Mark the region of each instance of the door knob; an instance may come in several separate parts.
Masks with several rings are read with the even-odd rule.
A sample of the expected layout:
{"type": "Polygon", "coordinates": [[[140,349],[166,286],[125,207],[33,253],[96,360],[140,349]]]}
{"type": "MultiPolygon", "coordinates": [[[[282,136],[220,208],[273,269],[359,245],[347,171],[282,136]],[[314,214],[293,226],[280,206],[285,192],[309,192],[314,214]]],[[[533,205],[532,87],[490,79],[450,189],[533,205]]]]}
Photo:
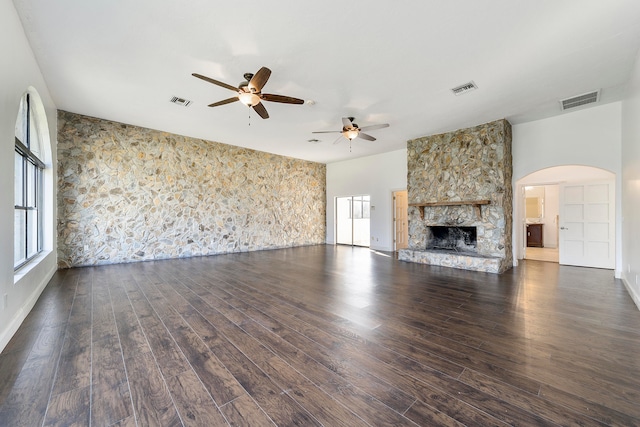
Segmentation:
{"type": "Polygon", "coordinates": [[[561,230],[568,230],[568,227],[560,227],[561,230]]]}

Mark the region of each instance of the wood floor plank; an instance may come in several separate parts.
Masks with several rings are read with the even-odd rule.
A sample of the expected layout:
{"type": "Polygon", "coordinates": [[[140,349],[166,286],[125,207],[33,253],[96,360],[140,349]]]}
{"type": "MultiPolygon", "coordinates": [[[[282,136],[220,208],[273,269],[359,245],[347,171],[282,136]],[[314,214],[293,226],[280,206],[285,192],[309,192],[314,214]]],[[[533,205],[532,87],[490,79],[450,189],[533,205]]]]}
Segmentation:
{"type": "Polygon", "coordinates": [[[314,418],[310,417],[308,412],[295,403],[295,399],[288,396],[283,388],[278,386],[250,359],[222,334],[213,332],[203,318],[195,321],[195,317],[201,317],[199,313],[192,312],[186,317],[190,319],[190,324],[196,327],[196,333],[200,332],[200,337],[227,368],[250,395],[256,395],[255,399],[262,408],[270,408],[267,412],[277,424],[288,425],[301,423],[305,425],[314,425],[318,423],[314,418]],[[261,392],[256,393],[257,389],[261,392]]]}
{"type": "Polygon", "coordinates": [[[222,426],[227,425],[227,422],[217,406],[197,375],[192,370],[188,370],[167,380],[167,384],[183,423],[186,426],[222,426]]]}
{"type": "MultiPolygon", "coordinates": [[[[479,418],[483,420],[486,416],[481,412],[475,411],[471,408],[465,408],[469,410],[466,412],[472,413],[471,418],[473,422],[477,423],[479,418]]],[[[240,301],[236,301],[231,297],[227,297],[226,301],[230,302],[231,304],[240,305],[244,304],[240,301]]],[[[379,354],[380,351],[385,349],[377,347],[376,350],[371,352],[373,353],[379,354]]],[[[460,410],[458,410],[456,415],[461,418],[464,419],[462,415],[460,410]]],[[[251,313],[251,310],[245,309],[244,312],[251,313]]],[[[352,334],[346,334],[349,338],[353,338],[352,334]]],[[[404,363],[412,363],[408,358],[404,363]]],[[[452,406],[452,403],[449,403],[449,406],[452,406]]],[[[371,371],[375,371],[375,369],[371,369],[371,371]]],[[[495,418],[492,422],[496,422],[495,418]]],[[[402,365],[405,367],[406,369],[406,365],[402,365]]],[[[340,336],[341,332],[338,333],[340,336]]],[[[462,403],[460,406],[463,407],[462,403]]],[[[396,353],[396,357],[398,356],[396,353]]],[[[456,372],[459,373],[460,371],[456,372]]]]}
{"type": "Polygon", "coordinates": [[[80,342],[90,342],[92,333],[92,305],[93,301],[92,294],[92,280],[91,276],[79,276],[77,285],[66,333],[80,342]]]}
{"type": "Polygon", "coordinates": [[[173,426],[182,425],[181,421],[166,384],[154,359],[150,353],[145,353],[125,360],[131,391],[131,396],[138,424],[146,426],[173,426]]]}
{"type": "Polygon", "coordinates": [[[82,427],[90,425],[90,386],[72,389],[68,391],[54,395],[50,401],[43,426],[52,426],[69,427],[73,426],[82,427]]]}
{"type": "Polygon", "coordinates": [[[579,268],[526,260],[500,276],[403,262],[363,248],[320,245],[278,250],[63,270],[56,273],[27,318],[0,356],[0,425],[246,425],[430,425],[640,426],[640,364],[640,314],[622,283],[605,270],[579,268]]]}
{"type": "Polygon", "coordinates": [[[571,393],[549,386],[543,384],[540,391],[540,396],[549,401],[570,409],[590,417],[605,425],[612,426],[618,425],[623,426],[640,426],[640,417],[634,416],[635,408],[632,409],[631,416],[627,413],[609,407],[612,406],[609,402],[599,403],[594,402],[582,396],[571,393]]]}
{"type": "Polygon", "coordinates": [[[123,353],[125,359],[151,351],[151,348],[139,320],[123,287],[118,283],[110,283],[109,288],[114,314],[118,336],[123,353]]]}
{"type": "MultiPolygon", "coordinates": [[[[263,344],[304,375],[335,398],[343,402],[348,407],[352,409],[369,424],[396,425],[410,425],[409,421],[398,412],[389,410],[391,408],[364,391],[357,388],[344,378],[327,368],[274,333],[265,329],[253,321],[245,321],[241,326],[254,337],[260,337],[263,344]]],[[[399,404],[395,406],[405,408],[411,405],[399,404]]]]}
{"type": "MultiPolygon", "coordinates": [[[[499,358],[494,355],[449,339],[440,335],[423,332],[413,336],[411,342],[414,349],[427,355],[434,354],[462,366],[500,378],[504,382],[523,389],[536,394],[540,387],[540,382],[529,378],[523,373],[524,367],[518,364],[499,358]]],[[[377,334],[392,335],[396,329],[386,324],[374,332],[377,334]]]]}
{"type": "Polygon", "coordinates": [[[28,350],[19,350],[0,354],[0,382],[3,386],[0,389],[0,410],[12,390],[19,375],[24,366],[28,355],[28,350]]]}
{"type": "Polygon", "coordinates": [[[558,424],[576,426],[594,425],[598,422],[594,418],[585,416],[553,401],[547,400],[502,383],[486,375],[469,370],[465,370],[459,379],[466,384],[509,402],[558,424]]]}
{"type": "MultiPolygon", "coordinates": [[[[211,350],[227,368],[243,387],[249,393],[276,424],[281,425],[319,425],[321,424],[300,406],[277,385],[245,355],[223,336],[219,334],[211,334],[210,327],[202,330],[198,329],[195,330],[211,350]]],[[[191,320],[190,324],[195,325],[204,323],[191,320]]],[[[194,312],[191,317],[197,316],[194,312]]]]}
{"type": "Polygon", "coordinates": [[[49,402],[51,386],[53,381],[55,361],[41,357],[27,360],[6,398],[0,408],[0,420],[8,426],[32,426],[41,425],[49,402]]]}
{"type": "Polygon", "coordinates": [[[48,315],[55,306],[58,300],[58,294],[61,286],[66,283],[70,286],[75,286],[78,280],[78,273],[74,271],[70,272],[66,270],[55,274],[44,290],[31,311],[26,317],[19,328],[7,344],[1,354],[6,354],[16,352],[20,352],[24,357],[23,361],[26,361],[32,346],[38,337],[39,331],[48,321],[48,315]]]}
{"type": "Polygon", "coordinates": [[[315,416],[318,421],[325,425],[343,425],[348,426],[367,425],[364,421],[344,406],[331,402],[331,396],[324,392],[300,373],[285,362],[254,338],[236,325],[228,324],[224,331],[225,335],[235,347],[245,354],[264,372],[288,395],[315,416]],[[327,408],[332,408],[328,412],[327,408]]]}
{"type": "Polygon", "coordinates": [[[155,303],[155,311],[168,330],[187,360],[192,369],[196,372],[203,382],[217,405],[221,406],[245,393],[239,382],[210,350],[202,339],[192,328],[199,324],[202,331],[209,331],[205,333],[217,333],[215,327],[199,318],[194,318],[195,324],[189,324],[183,319],[193,313],[192,309],[179,315],[154,287],[144,286],[147,293],[152,296],[155,303]]]}
{"type": "Polygon", "coordinates": [[[85,334],[81,336],[82,342],[67,334],[64,341],[57,370],[56,377],[52,393],[54,395],[76,389],[89,387],[91,380],[91,347],[90,336],[85,334]]]}
{"type": "MultiPolygon", "coordinates": [[[[246,393],[240,383],[208,347],[201,336],[191,328],[198,328],[199,322],[190,326],[177,316],[168,316],[167,325],[172,335],[184,353],[194,371],[195,371],[217,404],[221,406],[246,393]]],[[[203,324],[199,331],[207,336],[215,332],[215,328],[208,324],[203,324]]],[[[189,316],[186,312],[183,316],[189,316]]]]}
{"type": "Polygon", "coordinates": [[[209,346],[213,347],[214,353],[218,354],[224,364],[231,369],[233,374],[259,405],[277,425],[321,425],[315,418],[299,405],[279,387],[270,380],[271,379],[243,354],[228,342],[211,342],[209,346]]]}
{"type": "Polygon", "coordinates": [[[104,339],[115,339],[118,335],[117,328],[113,311],[108,285],[108,281],[107,270],[94,274],[94,280],[92,288],[92,341],[98,341],[104,339]]]}
{"type": "Polygon", "coordinates": [[[131,416],[134,416],[129,387],[120,345],[116,337],[109,336],[93,342],[92,349],[92,405],[91,409],[92,425],[109,425],[131,416]]]}
{"type": "Polygon", "coordinates": [[[265,413],[248,394],[245,394],[224,405],[221,409],[226,418],[226,419],[231,426],[274,426],[276,425],[265,413]]]}
{"type": "MultiPolygon", "coordinates": [[[[186,370],[185,364],[186,360],[180,350],[157,314],[152,315],[139,318],[141,335],[140,339],[145,339],[144,344],[139,341],[134,342],[134,346],[128,349],[126,345],[129,341],[123,341],[123,350],[125,353],[125,359],[138,357],[140,353],[138,349],[141,345],[146,349],[150,348],[162,372],[165,377],[171,377],[177,375],[186,370]]],[[[126,312],[133,323],[137,317],[131,310],[132,308],[127,302],[126,306],[117,309],[118,312],[126,312]]],[[[127,322],[123,321],[123,328],[127,328],[127,322]]]]}
{"type": "Polygon", "coordinates": [[[416,401],[405,413],[405,416],[419,425],[424,426],[437,426],[458,427],[462,427],[465,425],[432,407],[420,401],[416,401]]]}
{"type": "MultiPolygon", "coordinates": [[[[343,369],[340,371],[348,375],[349,379],[371,391],[376,397],[387,404],[391,407],[403,411],[412,403],[414,399],[389,385],[384,383],[373,376],[356,368],[350,369],[343,369]]],[[[330,372],[337,372],[340,362],[333,358],[328,350],[317,347],[316,343],[301,335],[295,334],[290,334],[279,325],[274,325],[273,328],[277,329],[286,341],[297,344],[299,348],[310,348],[314,349],[313,353],[330,372]],[[324,357],[319,356],[324,353],[324,357]]],[[[218,312],[211,306],[206,305],[203,301],[191,298],[190,299],[200,312],[204,316],[210,319],[212,323],[220,324],[224,323],[222,314],[218,312]]],[[[214,298],[207,298],[210,303],[221,309],[232,309],[232,307],[223,303],[219,305],[221,301],[214,298]]],[[[197,324],[196,319],[189,322],[193,325],[197,324]]]]}

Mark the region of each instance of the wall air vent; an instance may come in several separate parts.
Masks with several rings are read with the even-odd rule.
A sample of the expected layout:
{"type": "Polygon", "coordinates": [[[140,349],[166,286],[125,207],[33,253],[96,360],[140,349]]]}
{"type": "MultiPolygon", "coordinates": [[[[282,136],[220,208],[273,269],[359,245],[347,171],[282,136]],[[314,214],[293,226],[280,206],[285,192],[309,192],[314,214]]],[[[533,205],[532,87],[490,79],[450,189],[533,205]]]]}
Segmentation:
{"type": "Polygon", "coordinates": [[[186,107],[187,107],[193,102],[179,97],[173,96],[170,100],[170,102],[186,107]]]}
{"type": "Polygon", "coordinates": [[[560,101],[562,111],[566,110],[589,104],[598,102],[599,100],[600,90],[599,90],[568,98],[560,101]]]}
{"type": "Polygon", "coordinates": [[[458,86],[451,89],[454,95],[458,96],[459,95],[464,94],[477,89],[478,88],[476,84],[472,81],[469,82],[458,86]]]}

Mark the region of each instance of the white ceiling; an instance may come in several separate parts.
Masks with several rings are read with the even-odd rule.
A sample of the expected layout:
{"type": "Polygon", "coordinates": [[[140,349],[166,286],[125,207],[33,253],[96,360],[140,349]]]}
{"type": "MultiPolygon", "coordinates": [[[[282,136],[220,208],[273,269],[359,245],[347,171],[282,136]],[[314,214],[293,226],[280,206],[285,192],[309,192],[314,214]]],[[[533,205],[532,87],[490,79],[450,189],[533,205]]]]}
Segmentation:
{"type": "Polygon", "coordinates": [[[202,0],[13,0],[58,109],[146,127],[324,163],[365,156],[405,148],[407,140],[505,118],[513,124],[560,114],[559,100],[601,88],[601,103],[620,100],[640,46],[640,0],[476,0],[316,1],[284,0],[239,2],[202,0]],[[271,118],[264,120],[239,102],[210,109],[207,104],[233,96],[233,92],[192,77],[193,71],[236,86],[246,72],[254,73],[263,65],[273,72],[263,91],[316,101],[314,105],[289,105],[264,102],[271,118]],[[341,117],[354,116],[360,126],[389,122],[390,127],[369,132],[377,141],[354,140],[350,151],[348,140],[333,144],[339,134],[315,134],[311,131],[341,129],[341,117]],[[479,90],[455,97],[450,89],[473,79],[479,90]],[[174,95],[194,102],[187,108],[168,102],[174,95]],[[315,144],[307,141],[315,137],[321,141],[315,144]]]}

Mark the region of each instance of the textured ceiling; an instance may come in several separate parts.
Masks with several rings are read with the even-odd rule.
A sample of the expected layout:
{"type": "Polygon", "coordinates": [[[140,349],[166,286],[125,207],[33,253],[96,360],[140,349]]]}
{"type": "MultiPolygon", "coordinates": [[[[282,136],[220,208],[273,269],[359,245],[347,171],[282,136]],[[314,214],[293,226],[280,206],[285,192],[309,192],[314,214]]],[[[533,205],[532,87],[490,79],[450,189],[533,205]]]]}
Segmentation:
{"type": "Polygon", "coordinates": [[[407,140],[504,118],[517,123],[561,114],[558,100],[601,88],[601,103],[620,100],[640,46],[640,0],[432,0],[381,2],[323,0],[316,2],[287,0],[234,2],[194,0],[187,2],[160,0],[13,0],[58,109],[309,160],[327,163],[405,148],[407,140]],[[264,120],[239,102],[210,109],[207,104],[230,97],[234,93],[190,76],[194,71],[236,86],[247,72],[254,73],[264,65],[273,71],[263,91],[315,101],[299,106],[265,102],[271,118],[264,120]],[[354,116],[360,126],[388,122],[391,127],[370,132],[378,141],[353,140],[350,148],[347,140],[334,144],[338,134],[311,134],[318,130],[339,130],[344,116],[354,116]],[[456,97],[449,89],[473,79],[479,89],[456,97]],[[193,101],[188,108],[169,103],[173,95],[193,101]]]}

